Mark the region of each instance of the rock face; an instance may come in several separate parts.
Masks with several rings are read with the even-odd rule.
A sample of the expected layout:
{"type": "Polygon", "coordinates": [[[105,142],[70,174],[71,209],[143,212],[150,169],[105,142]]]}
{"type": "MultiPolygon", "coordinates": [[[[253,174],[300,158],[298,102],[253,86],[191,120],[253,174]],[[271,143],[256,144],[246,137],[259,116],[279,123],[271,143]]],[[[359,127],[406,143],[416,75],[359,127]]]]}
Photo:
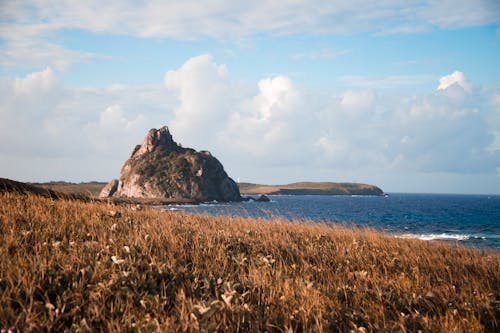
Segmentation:
{"type": "Polygon", "coordinates": [[[114,193],[116,193],[118,186],[119,182],[118,179],[114,179],[111,181],[101,190],[100,197],[112,197],[114,193]]]}
{"type": "Polygon", "coordinates": [[[240,201],[241,197],[237,184],[228,176],[220,162],[207,151],[198,152],[189,148],[183,148],[174,141],[167,127],[165,126],[160,129],[150,129],[141,146],[137,144],[128,160],[124,163],[118,180],[113,180],[102,190],[100,197],[172,198],[182,199],[188,198],[200,201],[240,201]]]}

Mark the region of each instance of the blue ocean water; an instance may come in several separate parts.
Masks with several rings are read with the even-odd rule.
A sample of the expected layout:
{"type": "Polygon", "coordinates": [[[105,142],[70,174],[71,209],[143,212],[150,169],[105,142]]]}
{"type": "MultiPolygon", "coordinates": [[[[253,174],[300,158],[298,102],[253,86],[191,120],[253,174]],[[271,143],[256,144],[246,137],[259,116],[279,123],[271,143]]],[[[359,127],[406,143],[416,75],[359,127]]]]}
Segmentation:
{"type": "Polygon", "coordinates": [[[471,246],[500,248],[500,195],[462,195],[428,194],[392,194],[388,197],[364,196],[325,196],[311,195],[289,196],[270,196],[271,202],[267,203],[256,203],[252,202],[196,205],[168,207],[165,209],[180,210],[199,214],[216,215],[263,217],[269,218],[276,217],[284,217],[288,219],[310,220],[326,223],[334,223],[351,226],[365,227],[366,226],[392,233],[398,237],[420,238],[426,240],[440,239],[471,246]]]}

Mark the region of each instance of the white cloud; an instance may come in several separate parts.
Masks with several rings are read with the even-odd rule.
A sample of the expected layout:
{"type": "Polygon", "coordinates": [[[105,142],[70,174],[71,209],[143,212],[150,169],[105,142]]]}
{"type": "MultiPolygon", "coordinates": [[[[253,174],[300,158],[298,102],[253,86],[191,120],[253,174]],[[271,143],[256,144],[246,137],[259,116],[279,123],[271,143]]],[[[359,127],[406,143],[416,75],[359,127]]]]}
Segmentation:
{"type": "Polygon", "coordinates": [[[390,174],[408,175],[439,174],[493,174],[500,164],[500,151],[498,147],[498,88],[476,86],[467,94],[458,84],[416,95],[395,95],[378,89],[320,92],[301,89],[288,77],[281,75],[263,78],[250,88],[234,81],[225,65],[216,63],[209,54],[188,59],[180,68],[166,72],[164,86],[130,86],[117,84],[102,88],[70,88],[61,83],[50,68],[18,78],[0,78],[0,158],[6,163],[0,164],[0,175],[8,176],[21,169],[26,178],[42,175],[56,179],[63,175],[73,175],[67,180],[84,180],[90,177],[105,180],[116,176],[122,163],[149,128],[167,125],[171,127],[175,139],[186,146],[211,150],[222,162],[230,174],[241,179],[274,183],[306,179],[353,180],[354,175],[362,175],[356,180],[378,183],[377,178],[391,179],[390,174]],[[58,162],[71,166],[74,170],[56,173],[58,162]],[[456,89],[463,91],[459,99],[451,92],[456,89]],[[37,162],[35,170],[24,167],[37,162]],[[24,165],[16,169],[15,163],[24,165]]]}
{"type": "Polygon", "coordinates": [[[500,12],[500,4],[495,0],[462,1],[458,2],[453,0],[441,0],[439,1],[433,1],[417,9],[417,15],[425,19],[430,23],[446,28],[451,27],[455,28],[481,24],[488,22],[497,24],[500,12]]]}
{"type": "MultiPolygon", "coordinates": [[[[301,101],[300,93],[288,77],[279,76],[262,79],[257,84],[258,91],[254,93],[248,88],[230,79],[226,66],[216,64],[211,55],[206,54],[188,59],[179,69],[168,71],[165,76],[165,85],[168,91],[178,98],[178,104],[174,109],[174,117],[169,124],[174,134],[174,138],[184,144],[199,149],[207,149],[211,146],[224,153],[232,154],[238,158],[251,159],[257,155],[263,158],[271,156],[269,147],[283,144],[286,140],[295,139],[294,129],[300,120],[295,120],[301,101]]],[[[278,155],[282,156],[289,155],[288,148],[283,148],[278,155]]]]}
{"type": "Polygon", "coordinates": [[[220,134],[218,138],[230,138],[230,141],[221,140],[217,143],[222,145],[235,156],[240,156],[241,159],[250,161],[256,157],[263,163],[267,165],[280,164],[297,164],[296,154],[307,145],[307,131],[310,115],[307,114],[307,109],[303,107],[304,98],[289,78],[284,76],[277,76],[260,80],[257,85],[258,90],[254,96],[246,96],[232,114],[224,132],[220,134]]]}
{"type": "Polygon", "coordinates": [[[291,80],[287,77],[283,76],[279,76],[272,78],[261,79],[258,84],[259,90],[259,95],[254,98],[254,106],[263,120],[269,120],[270,118],[279,116],[279,113],[288,111],[290,107],[292,107],[297,104],[300,97],[298,91],[291,80]]]}
{"type": "Polygon", "coordinates": [[[347,91],[342,94],[341,101],[341,105],[348,109],[359,109],[366,108],[372,105],[374,99],[374,95],[372,91],[347,91]]]}
{"type": "Polygon", "coordinates": [[[84,125],[83,131],[87,136],[89,141],[93,146],[95,151],[110,156],[124,156],[124,151],[127,145],[129,150],[137,143],[133,139],[137,139],[137,134],[146,131],[147,128],[145,116],[141,113],[133,112],[136,114],[129,119],[120,105],[111,105],[99,114],[99,120],[96,122],[90,122],[84,125]],[[116,142],[120,137],[122,141],[117,148],[116,142]],[[116,154],[118,149],[119,154],[116,154]]]}
{"type": "Polygon", "coordinates": [[[46,67],[43,71],[38,72],[34,72],[30,74],[23,78],[19,78],[19,77],[14,80],[14,93],[17,95],[22,95],[43,94],[47,93],[54,89],[58,84],[58,80],[55,75],[53,71],[50,67],[46,67]]]}
{"type": "MultiPolygon", "coordinates": [[[[395,96],[372,90],[347,91],[337,94],[333,92],[329,99],[317,92],[303,92],[289,78],[282,75],[259,80],[255,94],[232,83],[226,68],[214,63],[211,57],[206,55],[188,60],[179,70],[168,73],[171,89],[175,87],[180,103],[172,122],[175,136],[179,135],[186,146],[195,143],[198,148],[214,147],[229,165],[246,164],[246,170],[253,168],[254,174],[272,166],[287,166],[300,165],[304,168],[329,169],[333,172],[370,167],[388,170],[411,170],[421,172],[490,172],[500,161],[500,152],[489,148],[494,141],[494,126],[491,120],[496,109],[490,106],[491,92],[478,90],[474,93],[457,96],[450,85],[445,89],[413,96],[395,96]],[[217,87],[211,97],[204,96],[212,87],[217,87]],[[204,119],[201,123],[207,126],[195,125],[198,118],[204,119]],[[216,103],[210,99],[214,96],[223,102],[216,103]],[[228,101],[225,96],[234,97],[228,101]],[[217,119],[215,127],[212,119],[217,119]],[[184,78],[189,78],[184,85],[184,78]]],[[[461,84],[467,87],[466,78],[455,74],[461,84]]]]}
{"type": "Polygon", "coordinates": [[[470,92],[471,90],[471,86],[462,72],[458,71],[454,71],[452,74],[441,77],[439,81],[440,83],[437,89],[438,90],[444,90],[456,84],[463,88],[465,91],[470,92]]]}
{"type": "MultiPolygon", "coordinates": [[[[74,62],[88,61],[97,56],[89,52],[67,49],[59,44],[53,33],[66,29],[80,29],[91,32],[161,38],[190,39],[206,36],[222,39],[240,40],[257,34],[268,33],[276,35],[302,33],[309,34],[346,33],[371,31],[382,33],[409,33],[428,30],[438,27],[451,28],[498,23],[500,12],[498,2],[485,0],[477,2],[457,1],[428,1],[409,3],[396,0],[381,1],[348,1],[338,0],[326,2],[320,0],[255,1],[246,2],[225,0],[208,2],[201,5],[198,0],[172,1],[100,1],[96,0],[78,1],[63,0],[51,5],[41,0],[0,1],[0,37],[5,40],[0,52],[0,64],[7,66],[51,66],[57,69],[64,69],[74,62]]],[[[330,58],[345,54],[343,50],[338,51],[326,49],[321,51],[299,54],[295,56],[310,58],[330,58]]]]}
{"type": "Polygon", "coordinates": [[[0,174],[20,179],[36,180],[36,175],[52,175],[47,180],[61,179],[61,175],[73,175],[66,180],[89,180],[97,176],[101,181],[115,176],[124,160],[130,153],[134,145],[140,142],[148,129],[165,123],[171,115],[170,110],[175,100],[166,94],[161,84],[154,86],[113,86],[102,88],[69,88],[62,83],[51,68],[16,78],[0,78],[0,155],[1,161],[6,161],[5,165],[0,165],[0,174]],[[75,168],[60,174],[49,170],[60,170],[59,162],[75,168]],[[17,168],[12,163],[19,164],[17,168]]]}
{"type": "Polygon", "coordinates": [[[21,66],[27,68],[42,68],[45,66],[50,66],[57,70],[65,70],[74,63],[84,62],[88,62],[97,57],[97,55],[92,53],[69,49],[59,45],[36,38],[35,40],[23,39],[7,40],[6,44],[0,50],[0,66],[21,66]]]}
{"type": "Polygon", "coordinates": [[[241,98],[241,89],[238,84],[230,81],[226,66],[214,63],[211,55],[205,54],[187,60],[178,70],[168,71],[165,75],[165,87],[177,98],[179,103],[174,111],[175,116],[170,125],[180,137],[189,138],[192,145],[200,146],[223,128],[235,106],[241,98]]]}
{"type": "Polygon", "coordinates": [[[309,32],[317,33],[392,29],[398,28],[402,31],[409,27],[418,26],[429,28],[436,25],[443,27],[457,27],[498,22],[500,10],[497,1],[463,2],[449,1],[410,3],[402,4],[396,0],[382,2],[376,1],[331,1],[327,3],[319,0],[300,1],[290,0],[275,2],[237,2],[225,0],[206,3],[202,5],[196,0],[188,0],[180,2],[167,2],[149,1],[143,2],[105,1],[90,0],[85,2],[61,1],[55,6],[48,6],[45,2],[27,1],[2,2],[2,13],[0,17],[15,22],[13,26],[18,27],[19,24],[36,23],[39,29],[79,28],[93,31],[118,33],[149,37],[190,37],[204,35],[219,37],[249,35],[261,32],[284,33],[309,32]]]}
{"type": "Polygon", "coordinates": [[[30,151],[42,154],[48,152],[41,143],[44,139],[43,134],[39,140],[34,134],[43,129],[45,117],[57,106],[58,99],[66,93],[51,68],[47,68],[39,72],[32,73],[24,77],[10,78],[1,78],[0,83],[1,87],[0,92],[0,140],[2,143],[1,150],[7,150],[11,151],[16,150],[21,152],[30,151]]]}

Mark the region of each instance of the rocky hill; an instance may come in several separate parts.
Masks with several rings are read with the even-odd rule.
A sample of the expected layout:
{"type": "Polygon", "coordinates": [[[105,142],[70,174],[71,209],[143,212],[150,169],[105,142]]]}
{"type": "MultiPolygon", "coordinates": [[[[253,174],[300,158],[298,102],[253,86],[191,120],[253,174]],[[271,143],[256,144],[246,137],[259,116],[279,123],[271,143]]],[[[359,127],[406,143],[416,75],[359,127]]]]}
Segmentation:
{"type": "Polygon", "coordinates": [[[146,136],[142,144],[135,147],[130,157],[123,165],[119,178],[112,181],[105,186],[99,197],[168,198],[183,199],[187,198],[202,202],[207,201],[240,201],[241,197],[237,184],[228,176],[220,162],[206,150],[198,152],[190,148],[183,148],[174,141],[168,129],[166,125],[158,130],[152,128],[146,136]]]}
{"type": "Polygon", "coordinates": [[[384,192],[376,186],[367,184],[355,183],[314,182],[301,182],[283,185],[266,185],[247,183],[238,183],[241,193],[246,194],[287,195],[375,195],[379,196],[384,195],[384,192]]]}

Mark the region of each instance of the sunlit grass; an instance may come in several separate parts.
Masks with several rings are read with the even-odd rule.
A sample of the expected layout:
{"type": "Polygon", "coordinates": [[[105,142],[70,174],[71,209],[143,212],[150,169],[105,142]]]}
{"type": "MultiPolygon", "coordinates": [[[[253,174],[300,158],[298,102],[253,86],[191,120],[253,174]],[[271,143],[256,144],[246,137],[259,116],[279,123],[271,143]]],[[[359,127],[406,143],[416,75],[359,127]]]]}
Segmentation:
{"type": "Polygon", "coordinates": [[[13,327],[21,331],[216,331],[299,331],[318,332],[325,331],[358,332],[381,331],[475,332],[500,330],[500,253],[455,247],[442,243],[392,238],[368,229],[356,230],[335,226],[262,219],[197,216],[178,212],[162,211],[144,206],[58,200],[34,196],[3,193],[0,197],[0,329],[13,327]]]}

